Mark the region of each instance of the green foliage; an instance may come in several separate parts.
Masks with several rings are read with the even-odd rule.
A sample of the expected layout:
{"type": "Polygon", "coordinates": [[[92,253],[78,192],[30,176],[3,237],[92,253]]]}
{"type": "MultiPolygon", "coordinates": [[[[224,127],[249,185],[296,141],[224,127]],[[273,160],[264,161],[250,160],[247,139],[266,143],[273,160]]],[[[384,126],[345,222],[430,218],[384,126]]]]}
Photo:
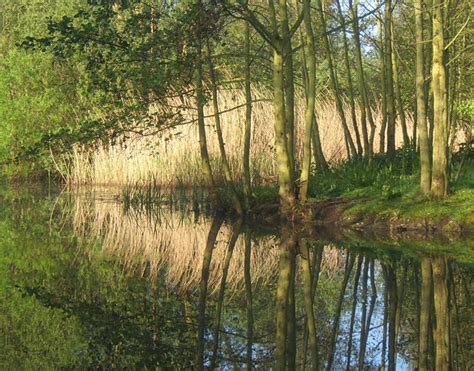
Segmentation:
{"type": "Polygon", "coordinates": [[[354,192],[361,194],[367,189],[376,190],[378,194],[382,194],[385,199],[398,198],[403,193],[405,185],[407,179],[412,179],[417,172],[417,157],[411,148],[404,148],[398,151],[393,161],[388,160],[384,155],[377,155],[370,164],[359,160],[347,161],[336,165],[325,171],[319,173],[311,180],[310,187],[310,196],[316,197],[338,196],[350,192],[354,192]]]}

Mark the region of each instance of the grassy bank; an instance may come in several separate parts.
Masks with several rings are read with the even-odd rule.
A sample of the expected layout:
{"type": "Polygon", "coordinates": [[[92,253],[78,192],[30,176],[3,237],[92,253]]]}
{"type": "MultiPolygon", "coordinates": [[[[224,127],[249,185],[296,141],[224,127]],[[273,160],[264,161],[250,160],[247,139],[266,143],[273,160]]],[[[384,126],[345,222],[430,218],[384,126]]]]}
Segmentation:
{"type": "Polygon", "coordinates": [[[400,150],[393,164],[383,157],[377,158],[372,166],[356,163],[347,163],[333,169],[317,178],[313,179],[311,190],[312,200],[319,200],[337,197],[346,197],[352,206],[345,212],[351,214],[372,214],[379,220],[387,220],[392,218],[427,219],[437,222],[444,220],[451,220],[464,225],[474,225],[474,159],[466,160],[461,169],[459,158],[454,158],[451,173],[451,194],[448,198],[440,200],[423,198],[419,193],[419,174],[417,162],[409,160],[415,155],[407,151],[400,150]]]}

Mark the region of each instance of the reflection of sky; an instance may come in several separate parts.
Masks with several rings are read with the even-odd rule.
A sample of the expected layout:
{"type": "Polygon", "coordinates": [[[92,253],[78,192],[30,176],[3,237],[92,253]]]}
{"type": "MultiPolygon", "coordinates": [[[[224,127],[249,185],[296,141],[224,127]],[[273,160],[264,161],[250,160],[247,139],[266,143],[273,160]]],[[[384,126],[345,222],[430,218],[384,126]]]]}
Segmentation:
{"type": "MultiPolygon", "coordinates": [[[[374,276],[377,293],[377,297],[371,319],[371,323],[366,347],[365,364],[380,365],[382,354],[383,332],[384,302],[383,291],[384,293],[384,281],[380,265],[375,263],[374,276]]],[[[351,365],[356,367],[358,360],[358,353],[360,346],[362,307],[362,277],[360,277],[357,294],[357,305],[355,315],[355,321],[352,339],[351,365]]],[[[335,351],[346,356],[341,358],[343,361],[347,356],[350,324],[352,312],[350,305],[341,315],[340,330],[340,334],[335,351]]],[[[397,353],[396,370],[409,370],[409,360],[397,353]]],[[[354,280],[349,281],[344,299],[345,303],[352,303],[353,288],[354,280]]],[[[368,278],[369,283],[367,290],[367,312],[370,305],[370,297],[372,293],[370,285],[370,271],[369,269],[368,278]]],[[[388,335],[387,338],[387,352],[385,358],[388,364],[388,335]]],[[[346,368],[344,363],[340,368],[346,368]]]]}

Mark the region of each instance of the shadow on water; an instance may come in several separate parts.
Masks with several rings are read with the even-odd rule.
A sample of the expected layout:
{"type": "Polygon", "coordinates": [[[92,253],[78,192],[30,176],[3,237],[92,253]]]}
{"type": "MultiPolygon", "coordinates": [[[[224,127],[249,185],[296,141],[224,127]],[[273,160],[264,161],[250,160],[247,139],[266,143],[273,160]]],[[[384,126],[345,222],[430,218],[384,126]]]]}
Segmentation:
{"type": "Polygon", "coordinates": [[[421,241],[413,245],[356,239],[336,241],[301,237],[287,225],[276,226],[273,231],[262,231],[241,221],[213,218],[191,202],[162,206],[157,211],[126,207],[110,194],[64,194],[58,195],[36,193],[0,195],[0,369],[113,368],[149,369],[164,368],[227,369],[242,368],[253,369],[350,370],[354,369],[395,370],[463,370],[472,369],[474,333],[472,302],[474,268],[471,257],[439,254],[434,246],[420,249],[421,241]]]}

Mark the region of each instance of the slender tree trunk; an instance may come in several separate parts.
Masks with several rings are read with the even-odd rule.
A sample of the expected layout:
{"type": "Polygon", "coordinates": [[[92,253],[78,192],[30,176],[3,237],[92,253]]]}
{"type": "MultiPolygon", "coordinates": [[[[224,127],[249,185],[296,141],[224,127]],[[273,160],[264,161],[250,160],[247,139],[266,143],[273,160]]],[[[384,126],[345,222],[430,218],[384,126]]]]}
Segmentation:
{"type": "MultiPolygon", "coordinates": [[[[380,142],[379,147],[379,153],[385,153],[385,144],[387,124],[387,109],[386,80],[385,52],[384,41],[383,27],[382,20],[383,16],[381,11],[377,19],[377,24],[379,31],[379,51],[381,68],[380,69],[381,73],[382,89],[382,119],[379,137],[380,142]]],[[[381,6],[380,0],[378,2],[378,6],[381,6]]]]}
{"type": "Polygon", "coordinates": [[[236,190],[225,148],[221,125],[218,97],[217,78],[212,58],[211,52],[210,41],[207,39],[207,47],[209,71],[211,81],[212,99],[214,114],[216,131],[224,174],[225,181],[230,193],[234,209],[239,215],[243,215],[243,209],[238,195],[236,190]]]}
{"type": "Polygon", "coordinates": [[[321,0],[316,0],[316,5],[319,15],[321,27],[323,34],[323,40],[325,48],[327,52],[327,58],[329,67],[330,79],[330,85],[336,101],[336,106],[341,122],[345,136],[345,139],[347,143],[348,150],[347,152],[348,158],[353,158],[357,157],[357,151],[355,146],[349,129],[347,123],[344,112],[341,96],[338,85],[337,78],[334,66],[332,49],[327,31],[326,21],[322,6],[321,0]]]}
{"type": "Polygon", "coordinates": [[[313,113],[313,121],[311,137],[313,151],[315,163],[318,170],[323,170],[323,171],[328,169],[328,164],[325,158],[322,148],[320,137],[319,126],[316,117],[315,113],[313,113]]]}
{"type": "Polygon", "coordinates": [[[349,2],[352,15],[352,21],[356,51],[357,73],[361,100],[360,104],[361,114],[361,123],[364,141],[365,158],[370,158],[373,153],[373,145],[375,130],[375,124],[373,119],[366,87],[364,68],[363,70],[362,54],[360,38],[360,32],[358,20],[358,0],[353,4],[351,0],[349,2]],[[367,124],[368,119],[371,129],[369,134],[367,124]]]}
{"type": "Polygon", "coordinates": [[[291,178],[295,181],[295,149],[294,108],[295,95],[294,90],[293,65],[293,54],[291,38],[289,27],[287,4],[287,0],[279,0],[278,12],[278,16],[280,24],[280,29],[282,40],[283,68],[283,72],[285,107],[285,120],[287,141],[288,153],[289,157],[291,178]]]}
{"type": "MultiPolygon", "coordinates": [[[[358,157],[363,157],[363,149],[358,126],[356,114],[354,94],[354,90],[352,78],[350,62],[349,55],[349,49],[345,27],[345,20],[342,12],[342,8],[339,0],[336,1],[340,23],[343,28],[343,32],[344,58],[345,67],[347,76],[347,80],[349,89],[349,99],[351,110],[351,115],[357,146],[358,157]]],[[[365,111],[363,116],[365,119],[365,111]]]]}
{"type": "MultiPolygon", "coordinates": [[[[196,63],[196,68],[194,80],[196,97],[196,104],[198,116],[199,143],[203,174],[210,187],[210,195],[213,206],[219,209],[223,207],[219,196],[217,190],[210,162],[210,158],[208,153],[204,114],[204,106],[205,102],[203,90],[202,75],[203,75],[202,68],[202,49],[200,43],[198,41],[196,63]]],[[[201,2],[198,2],[198,6],[200,6],[201,2]]]]}
{"type": "Polygon", "coordinates": [[[392,34],[391,30],[392,16],[392,0],[386,0],[385,5],[385,21],[384,25],[385,39],[385,48],[386,84],[387,108],[387,155],[392,159],[395,155],[396,146],[395,129],[396,122],[395,119],[394,87],[393,80],[392,50],[392,34]]]}
{"type": "MultiPolygon", "coordinates": [[[[290,218],[297,204],[294,186],[294,168],[292,168],[292,162],[288,146],[288,139],[287,130],[289,129],[286,123],[284,87],[284,64],[283,53],[285,49],[283,46],[284,42],[279,42],[274,50],[273,63],[273,75],[274,107],[275,143],[276,150],[278,179],[279,185],[280,211],[283,218],[290,218]]],[[[274,33],[278,32],[276,14],[273,2],[269,2],[269,6],[273,25],[274,33]]],[[[283,13],[280,10],[279,14],[283,13]]]]}
{"type": "MultiPolygon", "coordinates": [[[[318,124],[316,118],[315,111],[314,109],[312,117],[311,140],[312,147],[311,152],[313,153],[315,165],[318,170],[325,170],[328,166],[322,150],[322,146],[321,144],[318,124]]],[[[312,58],[312,56],[307,56],[308,52],[306,49],[306,45],[305,36],[300,28],[300,36],[302,48],[302,69],[303,83],[306,96],[306,99],[308,99],[308,58],[312,58]]],[[[297,13],[299,13],[299,7],[298,0],[294,0],[295,8],[297,13]]],[[[302,167],[304,170],[305,166],[303,163],[302,167]]],[[[314,39],[314,31],[313,33],[313,41],[314,39]]]]}
{"type": "Polygon", "coordinates": [[[410,143],[407,127],[405,113],[401,91],[400,81],[399,80],[398,61],[395,42],[395,39],[393,35],[393,22],[392,24],[392,56],[393,74],[393,78],[395,90],[397,104],[400,122],[402,128],[403,142],[405,147],[408,147],[410,143]]]}
{"type": "Polygon", "coordinates": [[[315,106],[316,65],[315,56],[315,43],[311,20],[311,11],[310,0],[305,0],[303,5],[305,32],[305,41],[308,46],[307,61],[307,71],[308,79],[306,89],[307,105],[305,115],[305,127],[303,149],[303,154],[302,169],[300,181],[299,198],[302,202],[306,201],[311,163],[311,140],[315,106]]]}
{"type": "Polygon", "coordinates": [[[416,107],[417,125],[419,133],[420,167],[420,187],[422,195],[428,195],[431,187],[430,149],[428,134],[426,111],[426,106],[425,89],[424,85],[425,81],[424,58],[423,33],[423,0],[414,0],[416,36],[416,107]]]}
{"type": "Polygon", "coordinates": [[[243,167],[243,173],[244,205],[247,212],[250,208],[250,203],[252,195],[250,165],[250,155],[251,135],[252,113],[251,75],[251,71],[250,67],[251,63],[250,54],[250,27],[248,22],[245,22],[244,30],[245,38],[245,86],[246,108],[246,115],[244,131],[243,167]]]}
{"type": "Polygon", "coordinates": [[[440,0],[433,0],[433,55],[432,78],[434,124],[433,143],[433,152],[431,192],[434,197],[445,197],[448,193],[448,155],[447,136],[448,132],[447,101],[447,85],[445,59],[444,44],[444,29],[443,10],[444,2],[440,0]]]}

